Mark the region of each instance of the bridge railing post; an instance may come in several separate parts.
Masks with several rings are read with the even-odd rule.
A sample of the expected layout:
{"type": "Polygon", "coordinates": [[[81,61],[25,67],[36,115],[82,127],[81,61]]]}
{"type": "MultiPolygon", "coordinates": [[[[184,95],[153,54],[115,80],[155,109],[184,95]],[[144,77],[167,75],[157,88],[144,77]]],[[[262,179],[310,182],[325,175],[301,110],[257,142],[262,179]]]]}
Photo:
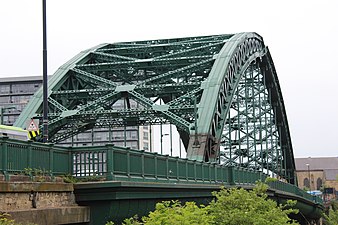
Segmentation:
{"type": "Polygon", "coordinates": [[[108,144],[106,145],[107,151],[106,155],[107,153],[106,165],[107,169],[106,180],[114,180],[114,148],[113,150],[114,146],[113,144],[108,144]]]}
{"type": "Polygon", "coordinates": [[[131,159],[130,160],[131,156],[130,158],[131,154],[130,153],[130,149],[128,146],[126,149],[126,162],[127,168],[125,169],[127,169],[126,173],[129,180],[131,176],[131,167],[130,163],[131,159]]]}
{"type": "Polygon", "coordinates": [[[53,149],[54,145],[55,144],[49,143],[48,146],[49,144],[48,148],[49,152],[49,175],[52,177],[54,173],[54,147],[53,149]]]}
{"type": "Polygon", "coordinates": [[[179,166],[179,162],[180,158],[179,157],[175,157],[176,165],[176,178],[179,183],[180,178],[180,174],[179,171],[180,167],[179,166]]]}
{"type": "Polygon", "coordinates": [[[32,145],[33,141],[32,140],[28,140],[27,143],[28,144],[27,151],[27,158],[28,156],[27,161],[27,166],[28,168],[32,168],[32,145]]]}
{"type": "Polygon", "coordinates": [[[2,148],[1,155],[2,163],[2,167],[1,169],[5,177],[6,182],[7,181],[9,180],[8,167],[8,142],[7,144],[8,137],[2,137],[0,138],[1,144],[1,150],[2,148]]]}
{"type": "Polygon", "coordinates": [[[69,174],[74,175],[74,168],[76,163],[74,157],[73,147],[71,146],[70,146],[67,148],[68,152],[68,172],[69,174]]]}
{"type": "Polygon", "coordinates": [[[169,180],[169,155],[165,155],[165,171],[166,179],[169,180]]]}
{"type": "Polygon", "coordinates": [[[141,152],[141,176],[144,181],[145,178],[145,157],[144,155],[145,151],[143,150],[139,151],[141,152]]]}
{"type": "Polygon", "coordinates": [[[230,185],[235,185],[235,177],[234,170],[234,166],[229,166],[228,169],[228,181],[230,185]]]}
{"type": "Polygon", "coordinates": [[[158,180],[158,153],[156,152],[154,152],[154,174],[155,180],[158,180]]]}

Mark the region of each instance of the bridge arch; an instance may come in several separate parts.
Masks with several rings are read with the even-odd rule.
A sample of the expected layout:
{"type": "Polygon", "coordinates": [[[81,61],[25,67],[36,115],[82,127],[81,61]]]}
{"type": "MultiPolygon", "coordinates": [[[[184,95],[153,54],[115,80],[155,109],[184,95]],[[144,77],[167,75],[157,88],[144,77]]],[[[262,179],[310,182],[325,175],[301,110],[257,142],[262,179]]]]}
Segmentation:
{"type": "MultiPolygon", "coordinates": [[[[150,125],[168,123],[175,125],[186,149],[188,158],[197,160],[222,163],[226,165],[246,167],[253,170],[260,170],[295,184],[295,166],[291,141],[284,104],[277,76],[269,50],[264,44],[262,37],[255,33],[239,33],[241,34],[219,35],[144,41],[126,42],[100,45],[82,52],[59,68],[49,81],[48,93],[49,109],[49,140],[56,143],[92,128],[137,125],[150,125]],[[115,107],[120,101],[125,105],[123,109],[115,107]],[[131,107],[132,103],[136,103],[138,107],[131,107]]],[[[42,118],[42,89],[36,93],[14,125],[24,127],[28,118],[42,118]]]]}

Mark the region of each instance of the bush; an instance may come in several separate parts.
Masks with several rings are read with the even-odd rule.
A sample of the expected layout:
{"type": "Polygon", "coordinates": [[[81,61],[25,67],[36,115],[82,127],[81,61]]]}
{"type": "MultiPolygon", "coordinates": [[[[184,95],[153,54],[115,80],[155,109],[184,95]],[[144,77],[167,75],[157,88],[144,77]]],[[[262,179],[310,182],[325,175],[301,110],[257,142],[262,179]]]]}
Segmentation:
{"type": "Polygon", "coordinates": [[[246,191],[245,189],[228,189],[222,188],[221,191],[214,193],[216,200],[212,201],[210,205],[210,215],[215,216],[214,224],[240,225],[258,225],[262,224],[267,225],[274,225],[299,224],[293,220],[289,219],[288,215],[291,213],[298,213],[298,211],[291,208],[295,205],[295,201],[290,201],[284,206],[280,205],[278,206],[276,202],[270,199],[267,199],[267,193],[266,195],[267,186],[266,184],[258,183],[254,189],[250,191],[246,191]]]}
{"type": "MultiPolygon", "coordinates": [[[[124,220],[124,225],[220,225],[224,224],[229,225],[277,225],[299,224],[295,221],[288,218],[289,213],[298,213],[298,211],[292,208],[296,202],[294,201],[289,201],[285,206],[278,205],[275,201],[268,199],[266,193],[268,186],[262,183],[258,183],[254,189],[250,191],[243,189],[227,189],[223,188],[218,192],[213,193],[216,199],[211,202],[208,206],[198,206],[193,202],[187,202],[183,205],[178,201],[166,201],[156,204],[155,210],[144,217],[143,216],[140,222],[137,217],[131,218],[124,220]]],[[[111,222],[106,224],[108,225],[114,224],[111,222]]]]}
{"type": "Polygon", "coordinates": [[[331,207],[328,212],[328,215],[324,215],[325,221],[325,223],[323,224],[330,225],[337,225],[338,223],[338,201],[332,201],[331,203],[331,207]]]}
{"type": "MultiPolygon", "coordinates": [[[[18,223],[17,224],[14,220],[10,219],[10,214],[6,213],[4,213],[0,212],[0,225],[22,225],[24,224],[18,223]]],[[[29,223],[27,223],[25,224],[24,225],[35,225],[37,224],[29,223]]]]}
{"type": "Polygon", "coordinates": [[[338,223],[338,211],[336,211],[332,209],[330,209],[329,212],[328,216],[324,216],[325,218],[325,224],[328,225],[337,225],[338,223]]]}

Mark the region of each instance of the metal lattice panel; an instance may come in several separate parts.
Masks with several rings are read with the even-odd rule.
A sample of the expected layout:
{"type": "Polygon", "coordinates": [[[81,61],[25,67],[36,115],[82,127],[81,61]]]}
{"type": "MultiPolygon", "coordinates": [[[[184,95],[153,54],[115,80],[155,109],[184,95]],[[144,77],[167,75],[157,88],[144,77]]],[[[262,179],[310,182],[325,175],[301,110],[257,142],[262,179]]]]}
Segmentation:
{"type": "MultiPolygon", "coordinates": [[[[188,158],[192,159],[223,163],[227,165],[236,165],[277,175],[293,182],[295,169],[291,143],[284,106],[276,74],[271,57],[260,36],[254,33],[242,33],[233,35],[224,35],[105,44],[82,52],[64,65],[55,73],[49,83],[49,114],[48,112],[49,140],[56,143],[92,128],[103,127],[132,126],[170,123],[176,126],[187,152],[188,158]]],[[[42,89],[35,94],[15,124],[24,128],[27,119],[42,117],[42,89]]]]}

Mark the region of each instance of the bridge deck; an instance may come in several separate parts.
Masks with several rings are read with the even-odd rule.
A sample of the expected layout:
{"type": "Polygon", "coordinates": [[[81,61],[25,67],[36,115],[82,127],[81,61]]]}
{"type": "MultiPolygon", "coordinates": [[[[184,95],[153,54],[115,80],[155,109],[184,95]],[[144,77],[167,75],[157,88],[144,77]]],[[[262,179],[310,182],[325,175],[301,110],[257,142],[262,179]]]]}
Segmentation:
{"type": "MultiPolygon", "coordinates": [[[[89,147],[60,147],[38,143],[13,140],[4,137],[0,139],[0,170],[7,178],[14,173],[27,173],[27,168],[31,168],[33,173],[35,168],[51,175],[71,174],[78,178],[93,177],[108,181],[116,181],[114,182],[108,182],[90,183],[85,185],[86,187],[97,188],[101,188],[127,185],[141,188],[145,190],[147,186],[152,185],[157,188],[163,187],[170,188],[175,187],[181,189],[192,188],[198,188],[210,190],[210,186],[214,190],[219,188],[220,185],[229,186],[253,186],[257,180],[265,180],[267,176],[260,171],[252,171],[245,168],[223,166],[216,163],[207,163],[159,154],[119,147],[112,145],[89,147]]],[[[291,184],[279,181],[269,182],[271,190],[274,190],[274,196],[284,196],[284,198],[296,199],[316,209],[323,209],[323,204],[322,199],[316,196],[311,195],[291,184]]],[[[176,195],[180,196],[177,191],[176,195]]]]}

